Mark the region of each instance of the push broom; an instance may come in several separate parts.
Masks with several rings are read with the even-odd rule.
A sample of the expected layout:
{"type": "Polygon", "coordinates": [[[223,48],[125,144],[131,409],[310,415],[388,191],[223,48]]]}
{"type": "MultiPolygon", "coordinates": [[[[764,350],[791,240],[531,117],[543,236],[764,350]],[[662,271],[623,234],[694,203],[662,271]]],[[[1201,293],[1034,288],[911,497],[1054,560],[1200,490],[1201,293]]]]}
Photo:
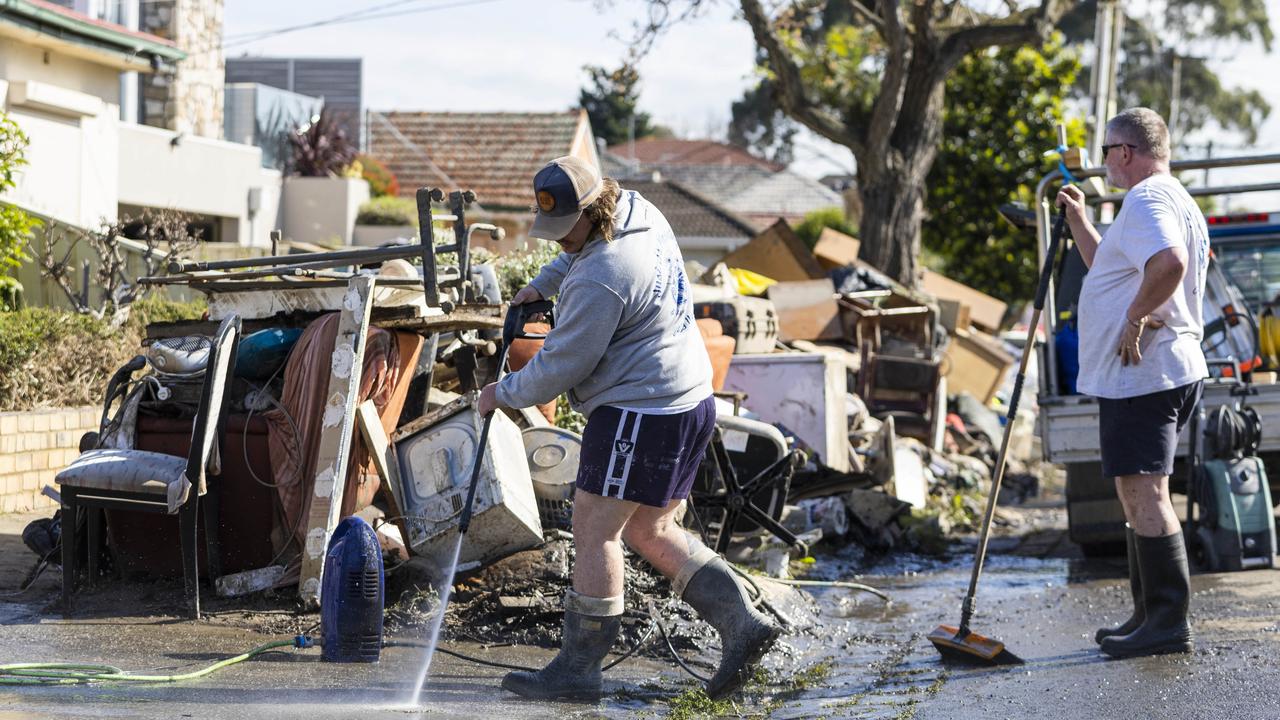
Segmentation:
{"type": "Polygon", "coordinates": [[[1005,648],[1004,642],[971,631],[970,622],[975,610],[977,586],[981,575],[998,495],[1006,467],[1007,454],[1028,364],[1036,343],[1036,335],[1064,228],[1065,213],[1060,213],[1056,221],[1040,277],[1027,339],[1024,344],[1018,371],[1006,415],[1002,439],[984,516],[967,594],[963,602],[959,627],[942,624],[927,636],[944,658],[999,665],[1020,664],[1022,660],[1005,648]]]}

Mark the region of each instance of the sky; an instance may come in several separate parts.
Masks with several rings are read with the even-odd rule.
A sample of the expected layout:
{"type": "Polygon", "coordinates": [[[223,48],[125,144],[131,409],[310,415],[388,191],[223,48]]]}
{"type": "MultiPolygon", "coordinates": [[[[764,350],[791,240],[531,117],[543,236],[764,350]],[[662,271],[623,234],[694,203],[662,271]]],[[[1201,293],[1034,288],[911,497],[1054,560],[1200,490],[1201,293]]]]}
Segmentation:
{"type": "MultiPolygon", "coordinates": [[[[583,65],[617,66],[626,55],[629,39],[648,5],[640,0],[351,0],[225,0],[226,56],[271,56],[364,57],[365,107],[374,110],[483,111],[556,111],[574,106],[586,77],[583,65]],[[252,34],[370,10],[385,17],[316,27],[255,40],[252,34]]],[[[733,101],[755,82],[755,45],[747,23],[734,17],[734,4],[721,0],[700,17],[683,22],[665,34],[641,64],[640,108],[684,138],[723,137],[733,101]]],[[[1267,0],[1278,51],[1269,57],[1258,47],[1213,49],[1211,63],[1226,84],[1258,89],[1274,108],[1254,147],[1232,153],[1280,153],[1280,73],[1267,69],[1280,67],[1280,0],[1267,0]]],[[[800,139],[794,170],[813,177],[851,171],[854,163],[848,150],[808,134],[800,139]]],[[[1214,180],[1259,181],[1275,176],[1274,165],[1269,173],[1221,171],[1214,180]]],[[[1280,208],[1280,192],[1240,201],[1260,210],[1259,201],[1280,208]]],[[[1239,145],[1239,140],[1219,138],[1220,143],[1239,145]]]]}

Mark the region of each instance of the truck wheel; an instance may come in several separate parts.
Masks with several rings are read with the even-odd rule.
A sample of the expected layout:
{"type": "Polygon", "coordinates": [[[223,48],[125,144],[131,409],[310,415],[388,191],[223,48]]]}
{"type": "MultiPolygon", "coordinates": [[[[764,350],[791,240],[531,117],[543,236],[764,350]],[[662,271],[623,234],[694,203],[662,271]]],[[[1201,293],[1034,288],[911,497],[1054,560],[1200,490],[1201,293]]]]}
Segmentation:
{"type": "Polygon", "coordinates": [[[1066,500],[1068,515],[1069,538],[1079,546],[1086,557],[1106,557],[1125,554],[1125,518],[1122,506],[1116,494],[1114,480],[1102,476],[1100,463],[1072,463],[1066,466],[1066,500]]]}

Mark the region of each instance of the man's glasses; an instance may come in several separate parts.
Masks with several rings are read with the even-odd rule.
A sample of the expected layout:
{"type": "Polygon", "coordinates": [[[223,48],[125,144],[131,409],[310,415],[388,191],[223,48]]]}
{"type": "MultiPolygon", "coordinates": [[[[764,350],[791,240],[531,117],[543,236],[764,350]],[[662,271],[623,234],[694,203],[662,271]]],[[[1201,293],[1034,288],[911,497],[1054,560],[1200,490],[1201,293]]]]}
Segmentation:
{"type": "Polygon", "coordinates": [[[1137,146],[1129,143],[1117,143],[1113,144],[1105,144],[1100,147],[1102,158],[1105,161],[1110,150],[1117,147],[1126,146],[1132,149],[1137,149],[1137,146]]]}

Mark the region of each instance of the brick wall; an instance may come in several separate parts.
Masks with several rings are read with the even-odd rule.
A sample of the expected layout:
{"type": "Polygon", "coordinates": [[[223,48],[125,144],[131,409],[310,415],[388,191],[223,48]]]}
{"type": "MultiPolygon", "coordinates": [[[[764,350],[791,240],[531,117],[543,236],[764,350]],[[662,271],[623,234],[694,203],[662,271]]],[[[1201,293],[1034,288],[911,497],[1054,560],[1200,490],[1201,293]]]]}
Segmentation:
{"type": "Polygon", "coordinates": [[[45,485],[55,486],[53,477],[77,457],[80,438],[84,432],[97,429],[101,411],[98,407],[58,409],[0,413],[0,512],[9,513],[56,507],[55,503],[39,493],[45,485]]]}

